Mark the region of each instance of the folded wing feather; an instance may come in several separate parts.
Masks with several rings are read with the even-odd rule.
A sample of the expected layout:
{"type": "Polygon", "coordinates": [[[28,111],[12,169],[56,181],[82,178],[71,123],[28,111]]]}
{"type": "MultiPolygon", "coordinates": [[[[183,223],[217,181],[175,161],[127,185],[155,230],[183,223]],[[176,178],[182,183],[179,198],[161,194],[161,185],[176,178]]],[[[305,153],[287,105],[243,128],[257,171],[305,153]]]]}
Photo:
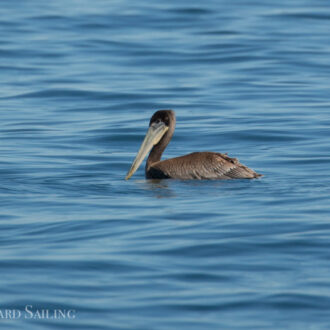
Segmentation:
{"type": "Polygon", "coordinates": [[[153,163],[147,171],[149,177],[156,178],[190,179],[216,179],[253,178],[259,177],[260,175],[239,162],[238,159],[229,157],[225,154],[210,152],[195,152],[187,155],[153,163]]]}

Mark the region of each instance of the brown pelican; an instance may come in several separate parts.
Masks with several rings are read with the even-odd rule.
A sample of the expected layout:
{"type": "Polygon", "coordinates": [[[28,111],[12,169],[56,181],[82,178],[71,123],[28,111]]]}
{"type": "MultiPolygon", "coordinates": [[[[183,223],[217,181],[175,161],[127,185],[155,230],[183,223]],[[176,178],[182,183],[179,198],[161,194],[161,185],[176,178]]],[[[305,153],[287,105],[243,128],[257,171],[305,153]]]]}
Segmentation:
{"type": "Polygon", "coordinates": [[[180,179],[252,179],[262,176],[261,175],[242,164],[235,158],[231,158],[226,154],[211,152],[196,152],[183,156],[160,161],[163,152],[170,141],[174,132],[176,120],[174,111],[170,110],[159,110],[153,114],[150,120],[148,131],[135,159],[125,179],[129,179],[135,172],[138,168],[149,151],[151,151],[147,160],[145,170],[146,179],[163,179],[167,178],[180,179]]]}

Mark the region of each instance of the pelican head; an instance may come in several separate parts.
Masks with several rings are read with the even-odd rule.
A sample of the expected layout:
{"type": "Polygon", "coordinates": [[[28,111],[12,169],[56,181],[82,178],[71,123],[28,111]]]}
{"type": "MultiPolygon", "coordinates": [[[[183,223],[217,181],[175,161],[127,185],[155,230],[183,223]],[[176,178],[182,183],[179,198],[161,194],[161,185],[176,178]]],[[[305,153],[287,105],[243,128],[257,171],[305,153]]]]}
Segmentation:
{"type": "Polygon", "coordinates": [[[170,110],[159,110],[153,114],[150,120],[149,128],[138,152],[132,164],[130,169],[127,174],[125,179],[127,180],[134,174],[141,164],[144,159],[151,149],[155,146],[162,146],[166,147],[173,133],[175,125],[175,115],[174,111],[170,110]]]}

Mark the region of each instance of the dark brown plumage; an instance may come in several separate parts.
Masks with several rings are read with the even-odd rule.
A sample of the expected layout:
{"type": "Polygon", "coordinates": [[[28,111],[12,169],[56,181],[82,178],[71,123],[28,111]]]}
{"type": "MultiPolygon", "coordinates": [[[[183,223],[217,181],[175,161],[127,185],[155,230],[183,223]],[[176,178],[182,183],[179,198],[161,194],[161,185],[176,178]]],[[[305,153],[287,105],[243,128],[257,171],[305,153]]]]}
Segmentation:
{"type": "Polygon", "coordinates": [[[176,120],[174,111],[170,110],[161,110],[154,113],[150,121],[148,133],[130,170],[127,175],[126,180],[134,173],[142,161],[146,153],[151,149],[151,151],[147,160],[145,170],[146,178],[151,179],[163,179],[167,178],[180,179],[250,179],[261,177],[261,175],[242,164],[235,158],[231,158],[226,154],[211,152],[197,152],[174,158],[161,161],[161,156],[172,137],[175,129],[176,120]]]}

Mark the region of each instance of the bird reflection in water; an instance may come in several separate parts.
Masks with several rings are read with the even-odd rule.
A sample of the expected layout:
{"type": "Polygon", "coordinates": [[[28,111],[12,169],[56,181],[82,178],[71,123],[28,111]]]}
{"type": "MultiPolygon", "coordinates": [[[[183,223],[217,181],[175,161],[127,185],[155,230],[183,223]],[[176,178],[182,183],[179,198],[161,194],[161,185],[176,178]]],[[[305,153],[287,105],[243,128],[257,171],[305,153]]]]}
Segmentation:
{"type": "Polygon", "coordinates": [[[150,191],[153,195],[155,197],[160,199],[163,198],[171,198],[176,197],[176,195],[169,185],[169,181],[167,180],[156,179],[152,179],[150,180],[139,180],[135,182],[140,185],[140,188],[144,189],[142,190],[150,191]]]}

